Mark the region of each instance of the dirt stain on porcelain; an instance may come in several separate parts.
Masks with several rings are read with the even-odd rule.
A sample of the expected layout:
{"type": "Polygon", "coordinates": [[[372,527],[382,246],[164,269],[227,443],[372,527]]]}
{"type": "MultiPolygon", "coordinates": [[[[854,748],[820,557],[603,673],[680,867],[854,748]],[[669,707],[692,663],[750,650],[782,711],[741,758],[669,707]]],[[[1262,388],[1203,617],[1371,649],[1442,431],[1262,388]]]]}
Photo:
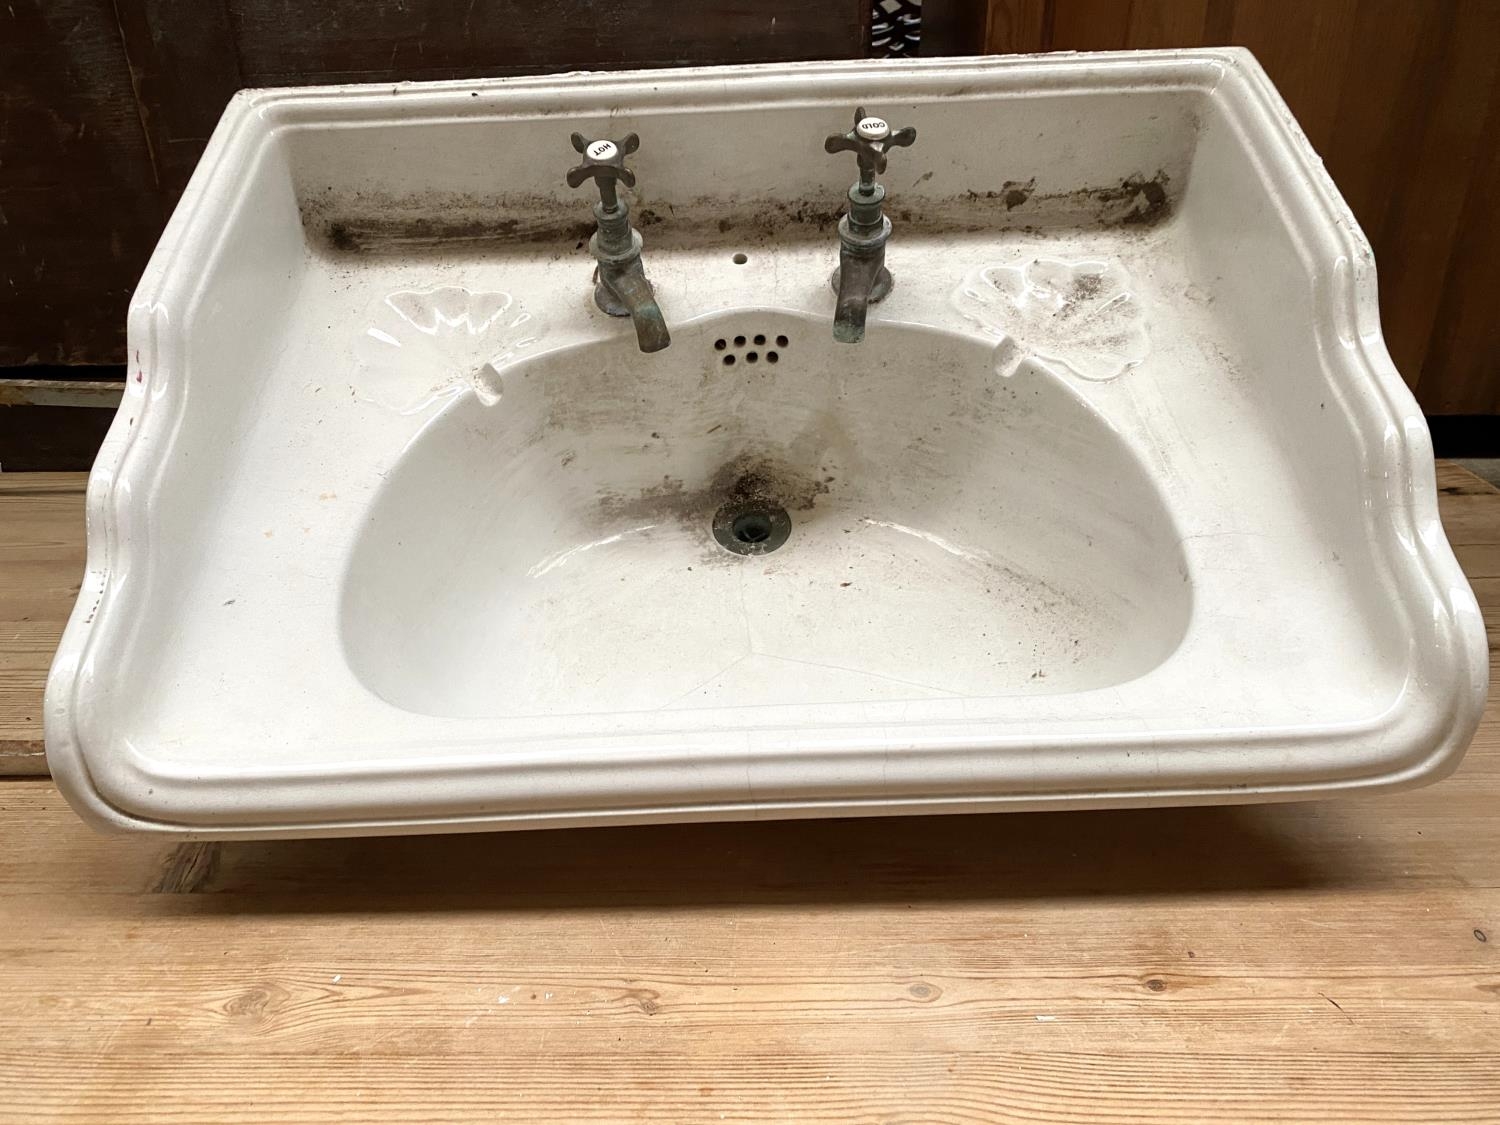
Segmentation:
{"type": "Polygon", "coordinates": [[[729,503],[774,505],[801,512],[812,511],[819,498],[829,493],[836,478],[832,474],[804,471],[766,454],[746,453],[722,464],[705,484],[689,488],[683,480],[666,474],[660,481],[630,494],[607,492],[600,495],[597,508],[605,521],[653,519],[662,522],[671,519],[694,521],[729,503]]]}
{"type": "Polygon", "coordinates": [[[715,544],[714,527],[715,514],[728,510],[800,513],[804,518],[815,509],[819,499],[829,494],[838,479],[832,472],[799,468],[782,459],[762,453],[745,453],[721,464],[705,483],[692,486],[679,477],[665,475],[658,481],[632,492],[604,492],[598,496],[597,509],[602,526],[673,524],[701,543],[703,563],[733,565],[738,561],[715,544]]]}

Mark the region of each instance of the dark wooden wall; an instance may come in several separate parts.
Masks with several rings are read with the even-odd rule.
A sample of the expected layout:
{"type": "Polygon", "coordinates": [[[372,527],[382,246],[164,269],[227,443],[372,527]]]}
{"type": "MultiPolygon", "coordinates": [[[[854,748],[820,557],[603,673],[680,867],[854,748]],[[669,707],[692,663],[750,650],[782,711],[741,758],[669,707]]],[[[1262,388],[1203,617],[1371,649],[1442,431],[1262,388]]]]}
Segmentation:
{"type": "Polygon", "coordinates": [[[168,205],[160,190],[142,126],[113,6],[108,0],[10,0],[0,7],[0,289],[0,365],[100,363],[122,359],[124,314],[128,297],[159,232],[168,205]]]}
{"type": "Polygon", "coordinates": [[[127,299],[227,100],[240,87],[477,77],[574,69],[853,57],[863,55],[868,34],[868,0],[365,0],[12,0],[0,5],[0,366],[121,363],[127,299]]]}
{"type": "Polygon", "coordinates": [[[1500,414],[1500,0],[989,0],[985,46],[990,53],[1241,45],[1253,50],[1280,89],[1348,201],[1374,247],[1379,273],[1383,325],[1394,359],[1427,413],[1500,414]]]}

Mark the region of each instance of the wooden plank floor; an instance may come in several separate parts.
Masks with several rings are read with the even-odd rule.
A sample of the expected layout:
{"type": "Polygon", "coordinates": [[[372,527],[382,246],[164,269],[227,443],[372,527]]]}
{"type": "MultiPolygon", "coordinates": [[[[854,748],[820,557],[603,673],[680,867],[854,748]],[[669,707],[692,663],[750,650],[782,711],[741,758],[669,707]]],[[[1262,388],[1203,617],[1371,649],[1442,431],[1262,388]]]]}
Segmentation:
{"type": "MultiPolygon", "coordinates": [[[[480,836],[187,845],[99,837],[82,827],[44,778],[0,782],[0,1119],[28,1121],[811,1121],[1500,1121],[1500,706],[1493,702],[1474,748],[1453,779],[1406,795],[1291,806],[667,827],[480,836]]],[[[78,528],[50,532],[39,519],[1,554],[5,621],[57,622],[78,567],[78,528]],[[15,577],[25,572],[42,590],[32,613],[15,577]]],[[[1459,470],[1443,467],[1445,521],[1485,606],[1495,652],[1500,611],[1500,494],[1459,470]]],[[[5,706],[33,714],[42,660],[22,685],[45,629],[0,624],[5,706]]],[[[37,736],[12,713],[7,737],[37,736]]]]}
{"type": "Polygon", "coordinates": [[[86,473],[0,473],[0,774],[45,774],[42,734],[41,694],[46,672],[77,593],[84,568],[83,505],[86,473]]]}

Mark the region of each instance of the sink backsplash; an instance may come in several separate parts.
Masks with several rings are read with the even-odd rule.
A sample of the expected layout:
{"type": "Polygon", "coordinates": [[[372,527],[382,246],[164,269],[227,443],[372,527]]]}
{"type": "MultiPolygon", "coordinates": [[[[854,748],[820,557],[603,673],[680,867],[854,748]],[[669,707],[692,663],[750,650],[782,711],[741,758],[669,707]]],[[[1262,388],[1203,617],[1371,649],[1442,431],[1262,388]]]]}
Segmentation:
{"type": "Polygon", "coordinates": [[[852,73],[763,99],[704,77],[670,76],[644,98],[636,86],[629,114],[615,114],[592,86],[575,100],[530,97],[524,84],[501,91],[455,83],[413,90],[389,109],[393,86],[343,87],[339,128],[298,126],[281,133],[298,206],[314,245],[333,253],[441,243],[576,242],[590,233],[589,216],[563,182],[571,130],[598,137],[640,133],[643,146],[631,159],[641,185],[633,206],[642,228],[736,237],[759,232],[798,237],[804,227],[822,233],[841,211],[850,169],[824,154],[822,140],[857,102],[916,127],[923,141],[890,177],[891,217],[911,230],[951,231],[1073,226],[1153,225],[1168,218],[1185,190],[1207,104],[1201,90],[1206,62],[1183,62],[1183,85],[1124,92],[1103,79],[1096,88],[1022,91],[998,72],[931,76],[928,94],[885,100],[877,83],[852,73]],[[973,115],[951,112],[957,101],[987,102],[983,132],[972,129],[973,115]],[[833,85],[848,87],[837,111],[827,108],[833,85]],[[642,107],[653,95],[679,106],[642,107]],[[412,116],[432,118],[419,129],[410,128],[412,116]]]}

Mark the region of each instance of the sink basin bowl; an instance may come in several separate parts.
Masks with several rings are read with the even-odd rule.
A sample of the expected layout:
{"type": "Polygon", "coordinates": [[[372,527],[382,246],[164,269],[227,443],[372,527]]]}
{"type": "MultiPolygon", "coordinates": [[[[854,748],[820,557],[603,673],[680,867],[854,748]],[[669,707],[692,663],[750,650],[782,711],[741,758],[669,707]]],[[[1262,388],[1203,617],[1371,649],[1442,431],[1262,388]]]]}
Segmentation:
{"type": "Polygon", "coordinates": [[[658,821],[1286,800],[1416,785],[1452,770],[1479,720],[1488,675],[1482,622],[1438,523],[1428,431],[1381,343],[1370,250],[1281,101],[1244,51],[774,66],[241,93],[227,112],[131,303],[129,387],[90,480],[88,573],[47,685],[48,760],[69,801],[95,826],[216,837],[453,830],[658,821]],[[673,342],[650,356],[590,299],[589,200],[563,186],[571,133],[641,135],[634,212],[673,342]],[[821,150],[858,102],[919,133],[886,173],[894,286],[854,347],[832,339],[834,225],[854,166],[821,150]]]}
{"type": "Polygon", "coordinates": [[[709,317],[680,330],[668,352],[646,356],[620,335],[559,350],[508,367],[499,403],[461,396],[419,433],[371,506],[346,575],[340,624],[350,667],[368,688],[394,706],[431,715],[508,716],[1070,692],[1113,686],[1149,671],[1175,649],[1189,618],[1191,594],[1177,530],[1144,464],[1067,384],[1034,367],[1009,380],[996,378],[992,342],[915,326],[879,326],[861,348],[834,343],[825,320],[762,308],[709,317]],[[714,516],[723,509],[784,512],[791,531],[770,553],[737,554],[714,537],[714,516]]]}

